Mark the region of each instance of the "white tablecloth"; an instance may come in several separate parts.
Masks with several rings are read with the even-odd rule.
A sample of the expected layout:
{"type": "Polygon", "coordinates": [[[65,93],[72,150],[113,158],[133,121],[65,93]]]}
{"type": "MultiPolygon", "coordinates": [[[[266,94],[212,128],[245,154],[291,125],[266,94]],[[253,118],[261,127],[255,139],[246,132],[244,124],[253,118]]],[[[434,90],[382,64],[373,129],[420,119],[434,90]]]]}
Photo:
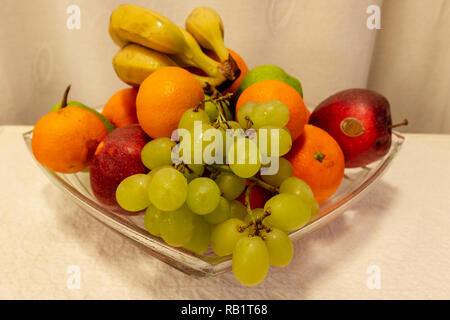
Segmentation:
{"type": "Polygon", "coordinates": [[[21,134],[31,128],[22,126],[7,126],[0,129],[0,298],[5,299],[111,299],[325,299],[450,298],[450,135],[422,135],[408,134],[402,150],[384,177],[361,199],[341,216],[322,229],[295,243],[295,256],[290,265],[283,269],[272,268],[265,281],[256,287],[248,288],[241,286],[230,272],[213,278],[196,279],[183,274],[145,253],[131,241],[112,231],[79,208],[61,191],[50,183],[34,163],[23,142],[21,134]],[[80,282],[73,281],[75,275],[79,275],[80,282]]]}

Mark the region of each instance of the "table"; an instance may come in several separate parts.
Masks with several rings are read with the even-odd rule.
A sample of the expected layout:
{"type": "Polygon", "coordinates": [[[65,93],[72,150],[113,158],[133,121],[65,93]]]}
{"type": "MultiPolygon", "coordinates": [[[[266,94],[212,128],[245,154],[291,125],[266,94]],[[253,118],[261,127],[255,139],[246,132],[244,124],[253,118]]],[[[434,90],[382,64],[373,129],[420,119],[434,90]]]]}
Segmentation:
{"type": "Polygon", "coordinates": [[[343,214],[325,227],[295,243],[295,257],[288,267],[280,269],[272,267],[266,280],[255,288],[242,287],[231,273],[211,278],[196,279],[179,272],[145,253],[131,241],[114,232],[90,216],[76,205],[61,191],[51,184],[32,159],[22,140],[22,133],[32,128],[28,126],[2,126],[0,130],[1,165],[0,174],[0,299],[269,299],[407,299],[450,298],[450,135],[406,134],[406,141],[400,153],[382,179],[366,194],[343,214]]]}

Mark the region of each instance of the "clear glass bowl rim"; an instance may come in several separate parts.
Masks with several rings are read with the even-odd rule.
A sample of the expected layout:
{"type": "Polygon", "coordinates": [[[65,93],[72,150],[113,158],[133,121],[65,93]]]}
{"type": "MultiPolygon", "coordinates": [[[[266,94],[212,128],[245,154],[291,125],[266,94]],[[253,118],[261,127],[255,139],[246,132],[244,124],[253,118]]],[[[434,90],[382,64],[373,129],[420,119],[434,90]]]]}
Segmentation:
{"type": "MultiPolygon", "coordinates": [[[[196,276],[211,276],[228,271],[231,267],[231,256],[219,257],[204,255],[199,255],[185,249],[172,247],[160,239],[149,234],[136,225],[127,220],[125,216],[107,210],[100,204],[80,193],[74,186],[63,179],[62,175],[45,168],[38,163],[32,154],[31,141],[33,130],[23,133],[24,141],[34,160],[52,182],[66,193],[81,207],[95,218],[121,234],[133,240],[147,252],[151,255],[185,273],[196,276]]],[[[325,202],[321,209],[321,213],[319,217],[301,228],[290,233],[289,236],[293,242],[309,234],[327,224],[344,212],[347,207],[363,195],[386,171],[399,151],[406,138],[393,130],[391,147],[389,151],[381,160],[377,161],[375,167],[368,170],[372,173],[349,193],[332,203],[325,202]]]]}

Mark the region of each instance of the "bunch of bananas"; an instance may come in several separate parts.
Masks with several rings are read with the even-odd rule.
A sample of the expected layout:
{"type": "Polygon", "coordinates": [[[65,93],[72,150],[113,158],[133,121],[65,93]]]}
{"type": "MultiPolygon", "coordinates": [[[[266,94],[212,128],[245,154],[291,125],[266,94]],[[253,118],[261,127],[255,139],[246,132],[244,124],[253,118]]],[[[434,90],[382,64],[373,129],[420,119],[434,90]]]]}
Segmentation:
{"type": "Polygon", "coordinates": [[[240,71],[224,44],[224,30],[222,20],[215,10],[205,7],[199,7],[193,10],[186,20],[186,29],[181,28],[159,13],[149,9],[133,5],[121,5],[113,11],[110,21],[109,32],[112,39],[121,48],[113,60],[114,69],[121,80],[133,86],[138,86],[146,77],[159,68],[165,66],[195,67],[202,70],[207,76],[195,75],[205,88],[218,86],[226,82],[233,81],[239,76],[240,71]],[[202,51],[202,47],[214,51],[219,58],[219,62],[212,59],[202,51]]]}

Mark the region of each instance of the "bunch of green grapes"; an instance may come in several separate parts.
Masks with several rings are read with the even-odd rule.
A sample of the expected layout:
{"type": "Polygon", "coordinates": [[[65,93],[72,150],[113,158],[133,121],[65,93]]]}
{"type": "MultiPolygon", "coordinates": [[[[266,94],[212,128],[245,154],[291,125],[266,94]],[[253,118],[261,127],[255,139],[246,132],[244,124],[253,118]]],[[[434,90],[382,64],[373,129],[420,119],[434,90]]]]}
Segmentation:
{"type": "Polygon", "coordinates": [[[136,212],[145,211],[144,220],[145,227],[151,235],[162,238],[168,245],[184,248],[201,255],[210,248],[218,256],[232,255],[232,265],[235,276],[243,285],[252,286],[258,284],[265,278],[270,265],[281,267],[288,265],[293,256],[293,246],[288,234],[302,227],[318,214],[319,207],[308,185],[303,181],[293,176],[293,168],[289,161],[282,157],[291,149],[292,141],[289,131],[285,127],[289,120],[289,110],[281,101],[272,101],[262,103],[248,102],[239,109],[236,122],[231,120],[226,99],[208,99],[203,106],[187,110],[180,119],[178,128],[190,134],[186,136],[176,133],[175,138],[163,137],[152,140],[143,149],[141,155],[143,164],[151,171],[147,174],[137,174],[124,179],[116,190],[116,200],[125,211],[136,212]],[[260,208],[250,208],[250,192],[254,185],[270,190],[272,197],[260,208]],[[264,174],[263,169],[269,168],[271,164],[266,159],[277,160],[278,170],[272,174],[264,174]],[[268,137],[266,146],[257,143],[262,135],[268,137]],[[186,161],[196,159],[193,150],[201,151],[200,161],[186,161]],[[196,129],[199,123],[203,126],[201,130],[196,129]],[[219,147],[215,142],[222,141],[219,147]]]}

